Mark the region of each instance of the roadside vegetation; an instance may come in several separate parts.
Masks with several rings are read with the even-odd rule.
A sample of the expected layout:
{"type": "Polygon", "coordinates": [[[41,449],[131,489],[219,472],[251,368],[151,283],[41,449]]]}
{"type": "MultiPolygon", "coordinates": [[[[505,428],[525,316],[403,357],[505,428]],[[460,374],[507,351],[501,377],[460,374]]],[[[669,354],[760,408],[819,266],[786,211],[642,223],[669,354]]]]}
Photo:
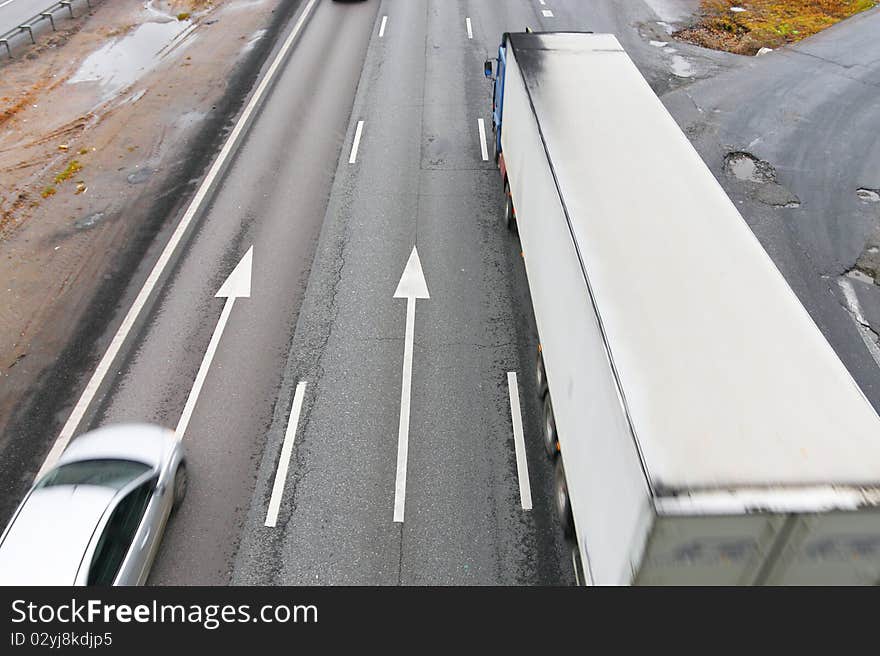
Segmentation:
{"type": "Polygon", "coordinates": [[[54,178],[55,185],[66,181],[82,170],[82,164],[77,160],[72,160],[63,171],[57,174],[54,178]]]}
{"type": "Polygon", "coordinates": [[[754,55],[762,48],[774,49],[807,38],[843,20],[880,4],[879,0],[701,0],[700,16],[697,23],[676,33],[677,37],[704,47],[728,51],[739,54],[754,55]]]}

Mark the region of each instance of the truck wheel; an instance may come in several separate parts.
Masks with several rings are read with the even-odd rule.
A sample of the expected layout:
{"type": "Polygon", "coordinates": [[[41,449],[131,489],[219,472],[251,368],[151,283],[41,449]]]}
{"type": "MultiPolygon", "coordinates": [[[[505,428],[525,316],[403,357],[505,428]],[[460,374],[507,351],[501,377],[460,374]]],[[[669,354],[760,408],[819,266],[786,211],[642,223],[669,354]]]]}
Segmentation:
{"type": "Polygon", "coordinates": [[[583,586],[587,585],[587,581],[585,575],[578,545],[576,543],[572,548],[572,561],[575,577],[576,586],[583,586]]]}
{"type": "Polygon", "coordinates": [[[505,183],[504,191],[505,195],[505,219],[504,217],[505,224],[508,230],[512,231],[516,228],[515,212],[510,191],[509,184],[505,183]]]}
{"type": "Polygon", "coordinates": [[[543,414],[543,429],[542,433],[545,450],[549,458],[555,458],[558,454],[558,435],[555,422],[550,395],[548,394],[544,397],[543,414]]]}
{"type": "Polygon", "coordinates": [[[575,536],[575,530],[570,500],[567,488],[567,482],[565,476],[564,467],[561,460],[557,460],[555,472],[554,497],[557,514],[560,520],[565,538],[569,540],[574,540],[575,536]]]}
{"type": "Polygon", "coordinates": [[[548,391],[548,386],[542,352],[539,348],[536,360],[536,371],[535,369],[536,385],[539,398],[543,398],[548,391]]]}

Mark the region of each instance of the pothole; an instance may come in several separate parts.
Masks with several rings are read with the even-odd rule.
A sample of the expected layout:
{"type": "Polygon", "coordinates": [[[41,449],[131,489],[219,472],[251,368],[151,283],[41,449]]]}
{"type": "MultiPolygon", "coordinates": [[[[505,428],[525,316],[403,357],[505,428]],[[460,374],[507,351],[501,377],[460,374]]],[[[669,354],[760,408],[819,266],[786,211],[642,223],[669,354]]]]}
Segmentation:
{"type": "Polygon", "coordinates": [[[875,203],[880,202],[880,189],[875,189],[867,188],[860,188],[855,192],[860,200],[867,202],[875,203]]]}
{"type": "Polygon", "coordinates": [[[693,64],[683,57],[679,55],[672,55],[671,70],[674,75],[681,78],[693,78],[696,74],[693,64]]]}
{"type": "Polygon", "coordinates": [[[880,285],[880,230],[876,230],[869,238],[862,253],[857,260],[854,265],[846,274],[849,277],[859,280],[880,285]]]}
{"type": "Polygon", "coordinates": [[[726,155],[724,161],[724,171],[742,181],[764,184],[775,182],[776,178],[776,170],[769,162],[762,160],[747,152],[737,151],[726,155]]]}
{"type": "Polygon", "coordinates": [[[725,155],[723,168],[725,173],[741,181],[754,185],[752,195],[759,201],[770,206],[785,208],[800,208],[800,200],[792,191],[777,182],[777,171],[770,163],[744,151],[735,151],[725,155]]]}

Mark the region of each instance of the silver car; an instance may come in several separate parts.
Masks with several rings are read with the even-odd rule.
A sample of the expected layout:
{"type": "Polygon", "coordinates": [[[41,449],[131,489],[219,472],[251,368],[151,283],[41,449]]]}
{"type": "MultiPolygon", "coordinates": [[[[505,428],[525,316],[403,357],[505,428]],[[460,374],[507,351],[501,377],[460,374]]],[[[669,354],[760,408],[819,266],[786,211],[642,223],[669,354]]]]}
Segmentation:
{"type": "Polygon", "coordinates": [[[20,505],[0,539],[0,585],[141,585],[147,579],[168,519],[184,498],[187,484],[186,467],[182,445],[172,431],[152,425],[132,424],[105,427],[85,434],[71,442],[54,467],[37,481],[20,505]]]}

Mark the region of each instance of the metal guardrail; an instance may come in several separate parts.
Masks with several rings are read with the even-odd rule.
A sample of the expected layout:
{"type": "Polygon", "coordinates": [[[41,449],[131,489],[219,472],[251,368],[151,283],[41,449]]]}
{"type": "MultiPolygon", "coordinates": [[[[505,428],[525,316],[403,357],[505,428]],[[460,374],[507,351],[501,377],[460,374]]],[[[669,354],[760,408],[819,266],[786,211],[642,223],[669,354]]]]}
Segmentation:
{"type": "MultiPolygon", "coordinates": [[[[17,26],[0,35],[0,46],[4,46],[8,57],[12,59],[12,53],[10,44],[10,40],[14,37],[27,32],[32,43],[36,44],[33,29],[42,21],[49,20],[53,31],[57,31],[54,18],[54,12],[66,10],[69,12],[70,18],[75,18],[73,6],[77,0],[62,0],[53,3],[44,10],[17,26]]],[[[84,0],[90,10],[92,7],[92,0],[84,0]]]]}

